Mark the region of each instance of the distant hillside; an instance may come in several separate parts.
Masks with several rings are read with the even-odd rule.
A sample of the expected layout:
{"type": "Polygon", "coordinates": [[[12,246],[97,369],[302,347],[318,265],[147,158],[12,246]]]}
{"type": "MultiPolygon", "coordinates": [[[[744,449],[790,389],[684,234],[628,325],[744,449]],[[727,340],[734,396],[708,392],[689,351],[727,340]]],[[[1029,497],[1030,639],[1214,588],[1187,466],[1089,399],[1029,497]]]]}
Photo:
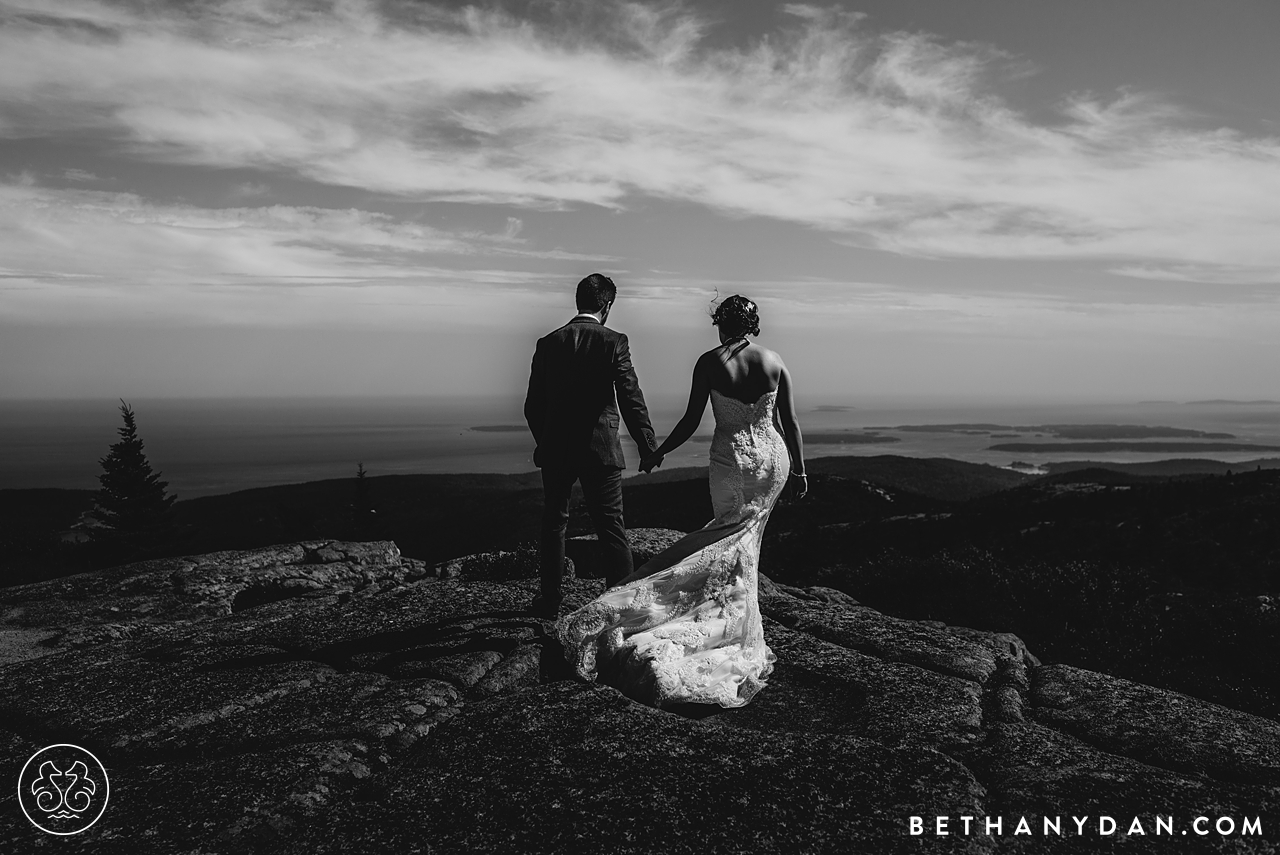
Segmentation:
{"type": "Polygon", "coordinates": [[[635,485],[661,483],[702,479],[707,478],[707,467],[703,465],[694,467],[660,468],[647,473],[628,476],[624,474],[624,485],[635,485]]]}
{"type": "MultiPolygon", "coordinates": [[[[992,465],[971,463],[947,458],[917,458],[894,455],[838,456],[814,458],[807,461],[807,472],[865,480],[880,486],[911,492],[930,498],[951,501],[963,501],[1027,483],[1035,477],[992,465]]],[[[684,467],[671,470],[658,469],[650,473],[627,478],[624,484],[634,486],[707,479],[706,467],[684,467]]]]}
{"type": "Polygon", "coordinates": [[[1265,406],[1280,405],[1280,400],[1264,399],[1246,400],[1224,399],[1210,399],[1206,400],[1187,401],[1187,405],[1197,406],[1198,405],[1260,405],[1265,406]]]}
{"type": "Polygon", "coordinates": [[[1261,458],[1235,463],[1193,458],[1180,458],[1153,462],[1127,463],[1076,461],[1042,464],[1051,475],[1086,469],[1103,469],[1138,476],[1172,477],[1206,475],[1222,475],[1262,469],[1267,470],[1280,468],[1280,458],[1261,458]]]}
{"type": "Polygon", "coordinates": [[[0,586],[92,569],[89,556],[82,550],[62,541],[83,512],[92,509],[94,492],[86,490],[42,489],[0,489],[0,586]]]}
{"type": "MultiPolygon", "coordinates": [[[[177,536],[164,548],[142,557],[162,557],[258,547],[284,542],[335,537],[364,540],[395,539],[406,555],[436,561],[474,552],[513,547],[536,538],[542,497],[540,476],[536,472],[517,475],[478,474],[381,476],[367,478],[368,501],[376,513],[359,520],[357,479],[351,478],[266,487],[179,501],[174,507],[177,536]]],[[[91,548],[59,542],[59,532],[68,528],[82,511],[92,509],[91,491],[43,490],[0,490],[0,511],[17,524],[6,528],[0,546],[0,584],[14,584],[89,569],[94,560],[91,548]]]]}
{"type": "Polygon", "coordinates": [[[1033,476],[998,467],[944,458],[912,458],[893,455],[881,455],[868,457],[848,456],[820,458],[807,462],[808,472],[866,480],[877,485],[913,492],[926,497],[951,501],[965,501],[1027,483],[1033,476]]]}
{"type": "Polygon", "coordinates": [[[81,512],[92,508],[94,492],[89,490],[47,489],[0,489],[0,519],[4,519],[4,530],[8,533],[15,533],[24,528],[37,527],[55,529],[68,528],[75,523],[81,512]]]}
{"type": "Polygon", "coordinates": [[[179,526],[188,533],[181,549],[186,552],[252,548],[281,542],[327,537],[395,540],[404,554],[432,562],[472,552],[509,548],[536,538],[542,495],[540,474],[534,472],[515,475],[487,474],[440,474],[373,476],[366,479],[370,504],[376,512],[369,520],[356,520],[357,478],[348,478],[260,488],[181,501],[174,507],[179,526]]]}
{"type": "MultiPolygon", "coordinates": [[[[508,549],[537,539],[542,497],[540,474],[533,472],[515,475],[443,474],[376,476],[367,478],[368,500],[376,513],[357,520],[357,478],[347,478],[259,488],[178,501],[174,510],[179,535],[157,557],[256,547],[315,538],[394,539],[405,555],[431,562],[493,549],[508,549]]],[[[5,585],[88,569],[93,561],[90,550],[61,543],[59,538],[92,503],[92,491],[50,490],[0,490],[0,512],[11,523],[0,545],[0,577],[5,585]]],[[[819,458],[809,462],[810,472],[862,480],[932,498],[961,501],[1027,482],[1028,476],[993,467],[950,460],[880,456],[819,458]]],[[[688,530],[702,526],[712,517],[704,467],[684,467],[627,478],[623,484],[628,525],[688,530]]],[[[571,512],[570,533],[588,532],[592,528],[579,501],[571,512]]]]}

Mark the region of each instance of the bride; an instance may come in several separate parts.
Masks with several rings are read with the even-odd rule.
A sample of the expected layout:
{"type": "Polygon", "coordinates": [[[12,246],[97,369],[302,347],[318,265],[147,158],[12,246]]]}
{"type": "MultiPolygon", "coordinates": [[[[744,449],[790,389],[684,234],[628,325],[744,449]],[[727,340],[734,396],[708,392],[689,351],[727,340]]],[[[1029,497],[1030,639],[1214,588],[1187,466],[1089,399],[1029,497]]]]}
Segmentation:
{"type": "Polygon", "coordinates": [[[753,302],[737,294],[720,302],[712,316],[722,344],[701,356],[695,366],[687,411],[668,438],[641,463],[641,471],[650,471],[694,434],[710,398],[716,423],[710,452],[709,479],[715,520],[672,545],[589,604],[559,619],[557,633],[569,660],[583,678],[612,684],[632,697],[658,707],[681,703],[712,703],[731,708],[746,704],[763,686],[776,658],[765,642],[757,598],[758,559],[765,523],[790,474],[799,498],[807,492],[801,432],[796,418],[789,373],[779,355],[747,339],[759,333],[758,309],[753,302]]]}

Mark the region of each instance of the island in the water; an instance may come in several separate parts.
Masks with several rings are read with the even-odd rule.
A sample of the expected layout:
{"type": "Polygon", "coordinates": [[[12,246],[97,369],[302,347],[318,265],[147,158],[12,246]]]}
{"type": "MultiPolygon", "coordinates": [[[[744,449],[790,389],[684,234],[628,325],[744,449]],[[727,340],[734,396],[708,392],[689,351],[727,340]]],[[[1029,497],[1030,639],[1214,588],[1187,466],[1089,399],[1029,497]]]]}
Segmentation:
{"type": "Polygon", "coordinates": [[[1205,400],[1190,401],[1186,404],[1191,406],[1210,405],[1240,405],[1253,406],[1257,405],[1266,406],[1271,406],[1280,405],[1280,401],[1268,399],[1245,400],[1223,399],[1209,399],[1205,400]]]}
{"type": "Polygon", "coordinates": [[[1234,434],[1163,426],[1112,424],[1056,424],[1019,426],[983,423],[956,423],[948,424],[900,425],[896,427],[878,429],[920,433],[954,433],[970,435],[983,434],[1006,436],[1010,433],[1023,434],[1049,435],[1064,439],[1103,440],[1165,438],[1175,438],[1227,440],[1236,438],[1234,434]]]}

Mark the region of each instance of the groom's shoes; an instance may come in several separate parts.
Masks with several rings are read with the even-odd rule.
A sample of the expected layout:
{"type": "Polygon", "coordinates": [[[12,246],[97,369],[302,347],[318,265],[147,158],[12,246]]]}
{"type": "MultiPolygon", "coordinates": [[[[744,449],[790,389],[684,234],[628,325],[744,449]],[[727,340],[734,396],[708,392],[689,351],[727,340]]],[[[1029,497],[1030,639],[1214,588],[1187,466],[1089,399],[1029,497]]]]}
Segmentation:
{"type": "Polygon", "coordinates": [[[561,603],[561,597],[547,597],[542,594],[538,594],[534,598],[528,610],[537,618],[547,620],[554,620],[557,618],[561,603]]]}

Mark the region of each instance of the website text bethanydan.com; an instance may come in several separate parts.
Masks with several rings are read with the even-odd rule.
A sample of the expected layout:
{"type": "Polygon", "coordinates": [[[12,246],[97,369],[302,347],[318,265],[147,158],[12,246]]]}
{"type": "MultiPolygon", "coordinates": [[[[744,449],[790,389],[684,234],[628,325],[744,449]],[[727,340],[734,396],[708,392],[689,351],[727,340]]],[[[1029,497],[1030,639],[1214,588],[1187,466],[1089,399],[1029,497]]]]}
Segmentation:
{"type": "Polygon", "coordinates": [[[911,816],[907,820],[908,831],[911,836],[985,835],[992,836],[1014,835],[1069,836],[1179,836],[1191,834],[1201,836],[1262,836],[1261,816],[1236,818],[1229,816],[1190,816],[1180,819],[1170,815],[1136,816],[1118,819],[1107,815],[1091,816],[1044,816],[1037,827],[1036,817],[980,817],[968,815],[938,815],[933,817],[911,816]]]}

